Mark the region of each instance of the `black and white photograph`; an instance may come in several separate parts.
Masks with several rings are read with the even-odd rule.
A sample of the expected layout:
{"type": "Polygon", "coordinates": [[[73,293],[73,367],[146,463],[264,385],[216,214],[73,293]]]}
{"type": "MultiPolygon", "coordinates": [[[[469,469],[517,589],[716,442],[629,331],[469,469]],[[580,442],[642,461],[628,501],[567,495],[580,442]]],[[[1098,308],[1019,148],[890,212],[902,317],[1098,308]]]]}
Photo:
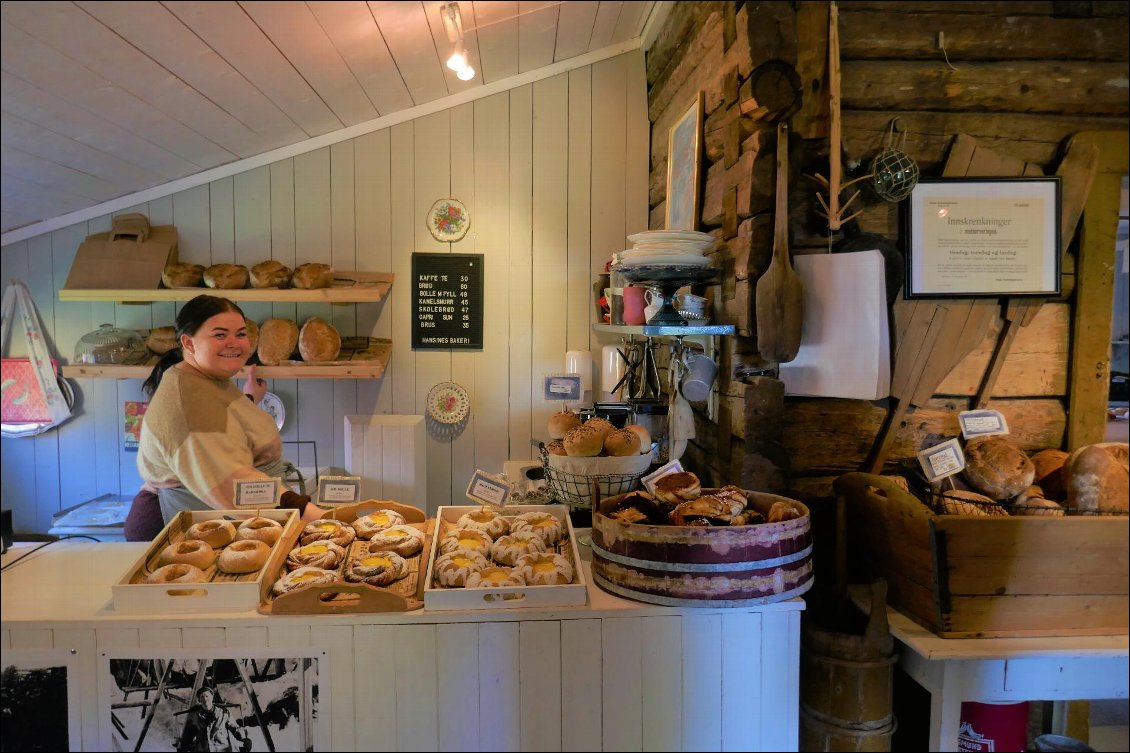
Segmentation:
{"type": "Polygon", "coordinates": [[[312,751],[329,749],[326,701],[319,696],[320,670],[326,666],[324,652],[295,656],[293,651],[253,656],[201,651],[128,657],[103,653],[105,676],[101,678],[100,713],[103,739],[113,751],[312,751]]]}
{"type": "Polygon", "coordinates": [[[64,751],[80,749],[80,714],[73,680],[71,655],[66,652],[39,652],[5,651],[3,655],[0,689],[2,708],[0,712],[0,751],[64,751]]]}

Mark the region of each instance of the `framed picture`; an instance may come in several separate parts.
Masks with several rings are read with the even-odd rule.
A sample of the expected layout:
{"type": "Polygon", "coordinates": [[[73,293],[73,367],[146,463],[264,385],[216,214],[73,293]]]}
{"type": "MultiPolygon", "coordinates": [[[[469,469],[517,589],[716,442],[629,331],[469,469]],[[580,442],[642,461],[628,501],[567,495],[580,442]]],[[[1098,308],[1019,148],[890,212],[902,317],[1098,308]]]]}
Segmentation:
{"type": "Polygon", "coordinates": [[[669,129],[668,140],[668,166],[665,225],[667,230],[697,230],[699,211],[699,192],[701,165],[704,95],[700,91],[693,101],[669,129]]]}
{"type": "Polygon", "coordinates": [[[0,749],[7,751],[76,751],[82,749],[79,680],[73,675],[76,671],[76,656],[68,651],[40,650],[7,650],[3,652],[1,690],[3,723],[0,727],[0,749]]]}
{"type": "Polygon", "coordinates": [[[1036,178],[949,178],[920,180],[905,203],[907,249],[907,297],[947,297],[1048,296],[1060,293],[1060,179],[1056,177],[1036,178]]]}
{"type": "Polygon", "coordinates": [[[120,650],[101,652],[98,679],[100,749],[158,751],[201,750],[265,751],[270,750],[316,751],[329,749],[329,696],[327,683],[328,656],[325,650],[306,648],[298,649],[220,649],[120,650]]]}

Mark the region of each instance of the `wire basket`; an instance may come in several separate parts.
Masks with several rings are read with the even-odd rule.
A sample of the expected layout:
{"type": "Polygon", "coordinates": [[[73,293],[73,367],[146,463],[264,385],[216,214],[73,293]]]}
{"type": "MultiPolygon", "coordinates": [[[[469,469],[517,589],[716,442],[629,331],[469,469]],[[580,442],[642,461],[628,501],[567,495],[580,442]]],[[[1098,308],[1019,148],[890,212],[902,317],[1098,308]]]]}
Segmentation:
{"type": "Polygon", "coordinates": [[[547,490],[551,496],[574,510],[592,510],[594,490],[598,492],[600,499],[633,491],[639,487],[641,477],[647,472],[615,474],[582,474],[564,471],[550,466],[548,460],[548,454],[543,444],[540,451],[545,477],[547,490]]]}
{"type": "Polygon", "coordinates": [[[1009,501],[992,501],[986,502],[962,498],[949,489],[945,491],[929,493],[927,505],[937,515],[951,515],[985,517],[1019,517],[1023,516],[1040,517],[1072,517],[1095,516],[1108,517],[1122,515],[1126,513],[1074,509],[1053,501],[1032,499],[1022,503],[1013,503],[1009,501]]]}

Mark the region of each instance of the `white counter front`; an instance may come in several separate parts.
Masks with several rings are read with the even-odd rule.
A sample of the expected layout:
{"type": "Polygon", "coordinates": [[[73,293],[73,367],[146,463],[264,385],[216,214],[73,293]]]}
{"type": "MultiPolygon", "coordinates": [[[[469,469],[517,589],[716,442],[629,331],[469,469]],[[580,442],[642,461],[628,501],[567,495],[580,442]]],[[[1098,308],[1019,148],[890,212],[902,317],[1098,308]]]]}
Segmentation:
{"type": "MultiPolygon", "coordinates": [[[[114,613],[110,587],[142,553],[146,544],[99,544],[77,540],[54,543],[5,571],[0,582],[0,641],[5,667],[57,656],[67,666],[77,707],[69,716],[84,750],[108,750],[117,743],[108,694],[115,687],[108,660],[118,657],[164,659],[256,656],[319,655],[327,657],[319,676],[321,722],[315,750],[797,750],[798,734],[800,613],[805,607],[801,599],[747,608],[681,608],[653,606],[613,596],[590,584],[586,607],[301,616],[263,616],[256,612],[132,615],[114,613]]],[[[27,551],[16,549],[3,557],[4,566],[27,551]]]]}

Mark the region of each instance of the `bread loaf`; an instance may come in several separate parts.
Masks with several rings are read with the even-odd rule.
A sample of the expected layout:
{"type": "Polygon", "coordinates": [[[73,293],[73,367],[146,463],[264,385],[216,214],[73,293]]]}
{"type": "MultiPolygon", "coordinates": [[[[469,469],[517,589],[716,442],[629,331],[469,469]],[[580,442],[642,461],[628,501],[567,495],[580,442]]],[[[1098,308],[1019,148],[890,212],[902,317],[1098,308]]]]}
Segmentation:
{"type": "Polygon", "coordinates": [[[550,416],[548,423],[548,430],[550,438],[556,440],[563,439],[567,431],[581,424],[581,420],[577,414],[570,411],[561,411],[550,416]]]}
{"type": "Polygon", "coordinates": [[[259,328],[257,324],[246,316],[244,319],[250,348],[250,352],[255,353],[257,348],[259,337],[259,328]]]}
{"type": "Polygon", "coordinates": [[[1055,449],[1044,449],[1030,457],[1035,469],[1034,483],[1038,485],[1044,490],[1046,498],[1057,500],[1065,499],[1066,493],[1063,482],[1062,469],[1070,453],[1055,449]]]}
{"type": "Polygon", "coordinates": [[[205,269],[202,265],[197,264],[175,263],[165,267],[162,272],[162,281],[166,288],[197,287],[203,285],[203,276],[205,269]]]}
{"type": "Polygon", "coordinates": [[[331,266],[319,263],[305,263],[296,267],[291,278],[291,283],[294,288],[305,289],[313,289],[326,288],[332,286],[334,276],[334,272],[331,266]]]}
{"type": "Polygon", "coordinates": [[[1071,454],[1064,467],[1064,474],[1068,507],[1085,512],[1123,513],[1130,512],[1130,473],[1127,466],[1127,445],[1118,443],[1104,443],[1085,446],[1071,454]]]}
{"type": "Polygon", "coordinates": [[[250,267],[250,279],[252,288],[281,288],[289,284],[292,272],[290,268],[275,260],[267,260],[250,267]]]}
{"type": "Polygon", "coordinates": [[[613,457],[626,457],[640,454],[640,437],[628,428],[611,431],[604,439],[604,449],[607,455],[613,457]]]}
{"type": "Polygon", "coordinates": [[[312,317],[303,324],[298,340],[298,348],[303,361],[312,362],[332,361],[336,359],[340,351],[341,339],[339,334],[333,325],[318,317],[312,317]]]}
{"type": "Polygon", "coordinates": [[[1016,445],[1004,437],[993,436],[973,439],[965,447],[966,466],[963,473],[966,479],[974,489],[994,499],[1010,499],[1034,483],[1035,471],[1033,464],[1016,445]]]}
{"type": "Polygon", "coordinates": [[[277,365],[282,361],[290,359],[297,345],[299,334],[299,328],[293,320],[275,318],[266,320],[259,330],[257,351],[260,363],[270,366],[277,365]]]}
{"type": "Polygon", "coordinates": [[[207,287],[215,289],[241,289],[247,286],[249,273],[245,266],[233,264],[216,264],[209,267],[204,271],[203,278],[207,287]]]}
{"type": "Polygon", "coordinates": [[[600,454],[603,449],[603,434],[595,427],[582,425],[569,430],[562,440],[567,455],[575,457],[594,457],[600,454]]]}
{"type": "Polygon", "coordinates": [[[585,421],[583,425],[591,427],[600,433],[602,442],[605,437],[615,429],[614,425],[606,419],[598,416],[595,416],[585,421]]]}
{"type": "Polygon", "coordinates": [[[940,514],[983,517],[990,516],[1007,516],[1007,511],[987,496],[970,491],[958,490],[950,490],[938,496],[938,505],[940,514]]]}
{"type": "Polygon", "coordinates": [[[625,429],[635,432],[640,440],[641,453],[651,452],[652,440],[649,430],[638,424],[628,424],[625,429]]]}
{"type": "Polygon", "coordinates": [[[168,352],[179,346],[175,331],[175,327],[171,326],[162,326],[151,330],[145,341],[146,348],[159,355],[163,355],[168,352]]]}

